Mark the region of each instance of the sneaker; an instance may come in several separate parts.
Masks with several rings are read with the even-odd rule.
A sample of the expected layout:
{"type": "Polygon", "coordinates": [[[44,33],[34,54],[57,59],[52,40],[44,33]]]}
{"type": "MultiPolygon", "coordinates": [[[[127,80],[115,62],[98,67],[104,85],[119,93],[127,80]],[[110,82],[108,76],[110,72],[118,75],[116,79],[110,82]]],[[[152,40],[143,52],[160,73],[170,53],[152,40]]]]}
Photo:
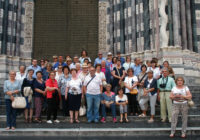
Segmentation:
{"type": "Polygon", "coordinates": [[[93,121],[89,120],[88,119],[88,123],[91,123],[93,121]]]}
{"type": "Polygon", "coordinates": [[[116,124],[117,120],[114,116],[113,121],[114,124],[115,122],[116,124]]]}
{"type": "Polygon", "coordinates": [[[60,121],[58,120],[54,120],[54,123],[60,123],[60,121]]]}
{"type": "Polygon", "coordinates": [[[166,121],[166,119],[162,119],[161,122],[165,123],[166,121]]]}
{"type": "Polygon", "coordinates": [[[97,119],[94,120],[95,123],[99,123],[99,120],[97,119]]]}
{"type": "Polygon", "coordinates": [[[103,117],[101,120],[102,123],[105,123],[106,121],[107,120],[103,117]]]}
{"type": "Polygon", "coordinates": [[[148,123],[153,123],[154,121],[154,119],[150,119],[149,121],[148,119],[148,123]]]}
{"type": "Polygon", "coordinates": [[[50,120],[47,120],[48,125],[49,124],[50,124],[54,123],[50,120]]]}

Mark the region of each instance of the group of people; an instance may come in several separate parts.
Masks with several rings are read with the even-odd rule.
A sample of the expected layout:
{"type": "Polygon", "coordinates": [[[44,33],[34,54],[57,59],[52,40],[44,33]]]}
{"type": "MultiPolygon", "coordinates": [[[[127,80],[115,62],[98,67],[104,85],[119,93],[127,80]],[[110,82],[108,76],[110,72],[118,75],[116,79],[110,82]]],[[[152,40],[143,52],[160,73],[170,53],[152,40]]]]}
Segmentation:
{"type": "Polygon", "coordinates": [[[85,49],[83,50],[80,57],[76,55],[72,58],[67,55],[65,61],[64,60],[63,56],[53,56],[53,61],[52,63],[47,60],[40,60],[40,66],[35,58],[32,60],[32,64],[28,67],[22,66],[19,67],[19,72],[11,71],[9,73],[9,80],[4,81],[4,87],[7,121],[7,130],[11,129],[14,130],[16,126],[16,109],[12,107],[12,102],[17,96],[21,96],[25,97],[27,104],[24,111],[26,123],[36,122],[41,123],[41,112],[46,109],[47,119],[47,123],[57,123],[61,122],[57,118],[57,112],[61,103],[62,112],[64,116],[70,115],[70,123],[79,123],[79,110],[85,99],[87,108],[87,119],[89,123],[93,122],[97,123],[100,121],[105,124],[106,120],[106,114],[110,109],[112,114],[114,123],[117,123],[116,110],[119,109],[120,117],[119,122],[129,122],[128,115],[132,116],[145,117],[147,116],[148,105],[150,104],[150,116],[149,123],[153,123],[156,110],[155,105],[160,102],[160,109],[161,121],[164,122],[168,121],[171,122],[171,132],[170,137],[174,137],[179,111],[183,116],[183,121],[182,137],[186,137],[187,117],[188,108],[187,101],[192,98],[192,96],[188,87],[184,85],[184,81],[183,77],[175,77],[174,71],[167,61],[164,61],[162,65],[158,65],[158,59],[156,58],[143,62],[140,58],[136,58],[132,62],[131,56],[121,57],[120,52],[117,52],[117,56],[113,56],[110,51],[105,59],[100,51],[93,64],[85,49]],[[32,119],[34,111],[35,113],[34,120],[32,119]],[[100,112],[101,112],[101,119],[99,116],[100,112]],[[53,114],[53,122],[51,117],[53,114]]]}

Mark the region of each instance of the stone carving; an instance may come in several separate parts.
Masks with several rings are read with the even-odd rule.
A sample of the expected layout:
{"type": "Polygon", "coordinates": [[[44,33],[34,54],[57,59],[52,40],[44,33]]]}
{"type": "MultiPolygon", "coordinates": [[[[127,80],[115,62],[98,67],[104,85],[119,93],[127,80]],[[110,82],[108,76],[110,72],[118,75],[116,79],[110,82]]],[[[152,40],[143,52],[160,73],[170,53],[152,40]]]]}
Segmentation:
{"type": "Polygon", "coordinates": [[[165,13],[165,8],[167,0],[160,0],[160,7],[159,11],[161,18],[161,24],[160,31],[161,49],[162,47],[166,47],[168,46],[168,42],[169,38],[167,34],[166,28],[167,26],[168,18],[166,12],[165,13]]]}

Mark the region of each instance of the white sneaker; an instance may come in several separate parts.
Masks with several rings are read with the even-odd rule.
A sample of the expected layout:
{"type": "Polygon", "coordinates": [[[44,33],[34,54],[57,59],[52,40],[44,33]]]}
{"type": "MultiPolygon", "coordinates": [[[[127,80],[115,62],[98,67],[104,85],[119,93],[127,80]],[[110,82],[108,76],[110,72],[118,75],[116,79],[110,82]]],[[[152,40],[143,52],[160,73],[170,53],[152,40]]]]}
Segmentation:
{"type": "Polygon", "coordinates": [[[50,124],[54,123],[50,120],[47,120],[48,125],[49,124],[50,124]]]}
{"type": "Polygon", "coordinates": [[[60,123],[60,121],[58,120],[54,120],[54,123],[60,123]]]}

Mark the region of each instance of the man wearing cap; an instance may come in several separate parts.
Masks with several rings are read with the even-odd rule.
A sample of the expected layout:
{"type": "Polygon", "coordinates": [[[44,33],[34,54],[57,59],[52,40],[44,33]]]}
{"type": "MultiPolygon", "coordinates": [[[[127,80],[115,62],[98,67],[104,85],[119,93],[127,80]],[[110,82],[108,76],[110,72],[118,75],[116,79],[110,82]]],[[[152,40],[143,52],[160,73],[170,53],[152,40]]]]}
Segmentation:
{"type": "Polygon", "coordinates": [[[73,63],[71,63],[69,67],[70,69],[75,68],[76,70],[76,63],[79,63],[79,59],[78,55],[75,55],[73,58],[73,63]]]}
{"type": "Polygon", "coordinates": [[[121,52],[118,51],[117,54],[117,58],[120,59],[121,63],[122,67],[125,62],[125,60],[122,56],[121,58],[121,52]]]}
{"type": "Polygon", "coordinates": [[[67,66],[65,62],[63,62],[63,56],[59,56],[58,59],[58,61],[55,65],[54,63],[53,69],[55,69],[60,65],[62,65],[62,67],[67,66]]]}
{"type": "Polygon", "coordinates": [[[32,65],[31,65],[27,68],[26,72],[27,74],[27,71],[31,69],[34,70],[33,78],[36,78],[36,74],[37,72],[42,70],[40,66],[38,65],[37,64],[37,60],[35,59],[32,60],[32,65]]]}
{"type": "Polygon", "coordinates": [[[66,61],[67,66],[70,66],[72,64],[72,60],[69,56],[68,58],[67,56],[66,61]]]}
{"type": "Polygon", "coordinates": [[[169,122],[171,122],[171,118],[172,110],[171,111],[172,105],[172,100],[170,98],[170,94],[173,87],[176,86],[174,79],[168,76],[169,74],[169,70],[167,68],[163,68],[162,71],[163,73],[163,77],[161,78],[157,81],[158,93],[158,100],[160,100],[160,106],[161,120],[162,122],[166,122],[167,117],[166,110],[167,108],[168,114],[168,118],[169,122]]]}
{"type": "Polygon", "coordinates": [[[98,57],[95,59],[94,66],[96,66],[96,64],[101,64],[102,60],[105,60],[106,62],[106,57],[105,59],[100,51],[98,54],[98,57]]]}
{"type": "Polygon", "coordinates": [[[84,83],[85,77],[89,74],[88,69],[88,65],[85,63],[83,63],[82,66],[82,70],[80,74],[79,73],[78,78],[80,78],[82,82],[83,83],[84,83]]]}

